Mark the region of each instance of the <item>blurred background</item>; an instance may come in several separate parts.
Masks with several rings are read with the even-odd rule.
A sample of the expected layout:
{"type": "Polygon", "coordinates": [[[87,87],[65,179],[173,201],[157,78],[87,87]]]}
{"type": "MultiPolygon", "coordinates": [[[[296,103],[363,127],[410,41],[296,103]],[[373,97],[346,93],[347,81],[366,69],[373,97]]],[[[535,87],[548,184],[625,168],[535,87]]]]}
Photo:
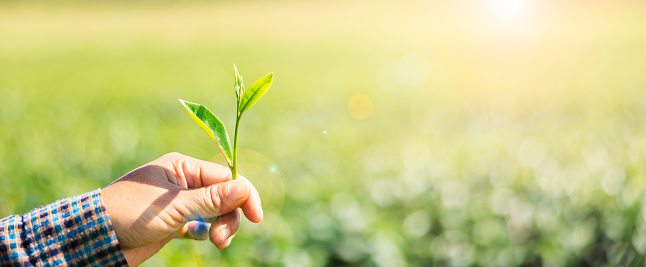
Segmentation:
{"type": "Polygon", "coordinates": [[[231,247],[220,252],[208,242],[174,241],[143,266],[236,266],[259,265],[304,266],[589,266],[643,265],[646,251],[646,126],[646,4],[642,1],[550,1],[528,0],[435,1],[410,0],[398,1],[281,1],[1,1],[0,9],[0,217],[26,212],[40,205],[102,187],[131,170],[171,151],[221,163],[219,151],[176,100],[180,98],[207,105],[232,131],[235,121],[234,62],[248,85],[268,72],[275,72],[274,86],[245,116],[240,129],[241,172],[258,186],[269,218],[259,226],[244,225],[231,247]]]}

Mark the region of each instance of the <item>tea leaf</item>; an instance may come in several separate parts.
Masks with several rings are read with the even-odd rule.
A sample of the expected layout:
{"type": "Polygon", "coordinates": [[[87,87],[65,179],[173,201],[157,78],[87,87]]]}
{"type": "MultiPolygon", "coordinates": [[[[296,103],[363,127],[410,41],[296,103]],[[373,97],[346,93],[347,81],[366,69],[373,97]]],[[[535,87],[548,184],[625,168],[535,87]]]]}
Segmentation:
{"type": "Polygon", "coordinates": [[[269,73],[252,84],[247,90],[244,94],[241,100],[239,105],[239,109],[240,113],[241,113],[249,109],[267,92],[271,85],[273,81],[273,73],[269,73]]]}
{"type": "Polygon", "coordinates": [[[179,99],[194,120],[209,136],[218,146],[218,147],[226,159],[229,166],[232,166],[232,151],[229,138],[224,124],[207,108],[199,104],[190,102],[180,99],[179,99]]]}
{"type": "Polygon", "coordinates": [[[235,81],[235,87],[236,97],[238,100],[239,103],[241,97],[244,93],[244,89],[243,80],[242,76],[240,75],[235,64],[234,63],[235,81]]]}

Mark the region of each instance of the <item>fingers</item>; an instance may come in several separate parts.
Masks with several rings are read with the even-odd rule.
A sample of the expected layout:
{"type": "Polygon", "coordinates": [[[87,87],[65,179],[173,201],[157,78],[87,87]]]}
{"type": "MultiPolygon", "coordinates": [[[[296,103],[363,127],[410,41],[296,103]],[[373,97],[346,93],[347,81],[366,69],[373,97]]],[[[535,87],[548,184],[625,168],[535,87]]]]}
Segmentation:
{"type": "Polygon", "coordinates": [[[217,223],[213,223],[210,229],[210,233],[209,234],[211,242],[215,245],[220,249],[226,248],[231,242],[231,240],[237,231],[240,223],[240,214],[239,210],[234,210],[233,212],[223,215],[217,223]]]}
{"type": "Polygon", "coordinates": [[[200,221],[192,221],[187,223],[172,236],[175,238],[182,238],[200,240],[210,239],[213,244],[220,249],[223,249],[229,246],[239,227],[240,223],[240,211],[237,209],[229,213],[218,218],[218,220],[212,224],[200,221]]]}
{"type": "Polygon", "coordinates": [[[169,167],[169,168],[177,177],[177,181],[169,181],[185,188],[196,188],[224,182],[232,180],[231,172],[228,167],[224,166],[218,164],[189,157],[176,152],[163,155],[159,160],[169,167]]]}
{"type": "Polygon", "coordinates": [[[256,223],[261,221],[263,215],[259,195],[253,186],[245,179],[238,179],[201,188],[181,191],[178,196],[181,203],[179,208],[179,212],[185,219],[190,220],[197,218],[205,218],[228,214],[240,207],[247,218],[251,221],[256,223]]]}

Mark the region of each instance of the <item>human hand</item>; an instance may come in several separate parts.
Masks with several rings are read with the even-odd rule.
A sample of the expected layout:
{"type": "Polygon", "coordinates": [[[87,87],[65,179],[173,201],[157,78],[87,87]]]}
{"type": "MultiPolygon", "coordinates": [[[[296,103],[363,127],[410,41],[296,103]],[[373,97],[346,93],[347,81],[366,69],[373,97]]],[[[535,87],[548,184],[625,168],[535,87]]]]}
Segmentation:
{"type": "Polygon", "coordinates": [[[238,228],[240,221],[240,208],[249,221],[257,223],[262,221],[263,214],[259,194],[249,181],[241,177],[232,181],[230,169],[214,163],[199,160],[177,153],[169,153],[130,172],[101,190],[107,213],[128,264],[135,267],[151,257],[173,238],[186,238],[204,240],[208,238],[220,249],[226,248],[230,243],[238,228]],[[200,218],[213,218],[218,216],[221,218],[211,224],[193,220],[200,218]]]}

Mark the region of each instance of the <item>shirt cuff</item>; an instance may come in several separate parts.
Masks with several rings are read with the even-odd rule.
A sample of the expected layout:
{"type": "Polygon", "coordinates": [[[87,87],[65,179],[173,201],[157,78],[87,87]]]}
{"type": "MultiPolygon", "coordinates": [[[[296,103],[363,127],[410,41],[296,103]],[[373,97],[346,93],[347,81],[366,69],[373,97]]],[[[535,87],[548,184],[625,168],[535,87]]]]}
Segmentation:
{"type": "Polygon", "coordinates": [[[74,197],[58,201],[17,217],[16,224],[16,229],[24,229],[20,233],[20,242],[18,246],[17,254],[9,254],[20,258],[19,262],[42,266],[72,265],[87,266],[128,266],[120,247],[116,236],[105,208],[100,189],[96,190],[74,197]]]}

